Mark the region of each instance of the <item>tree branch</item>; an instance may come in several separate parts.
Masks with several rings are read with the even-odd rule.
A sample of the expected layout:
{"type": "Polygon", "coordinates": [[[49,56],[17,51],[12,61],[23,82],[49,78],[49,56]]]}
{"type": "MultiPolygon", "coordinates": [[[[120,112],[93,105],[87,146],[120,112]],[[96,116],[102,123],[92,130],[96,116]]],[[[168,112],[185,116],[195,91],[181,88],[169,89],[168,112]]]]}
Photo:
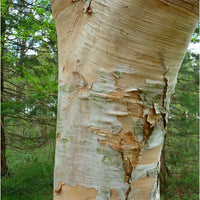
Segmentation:
{"type": "Polygon", "coordinates": [[[10,0],[10,1],[6,9],[2,15],[1,14],[1,18],[5,16],[6,12],[7,13],[12,2],[12,0],[10,0]]]}

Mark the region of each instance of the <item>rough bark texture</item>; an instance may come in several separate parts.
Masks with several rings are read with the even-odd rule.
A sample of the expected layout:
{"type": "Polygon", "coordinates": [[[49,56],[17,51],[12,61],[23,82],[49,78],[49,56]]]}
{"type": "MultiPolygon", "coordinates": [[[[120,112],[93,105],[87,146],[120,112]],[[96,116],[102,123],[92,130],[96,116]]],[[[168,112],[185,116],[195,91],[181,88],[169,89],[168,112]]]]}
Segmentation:
{"type": "Polygon", "coordinates": [[[51,3],[57,29],[59,53],[59,95],[57,127],[57,138],[54,183],[54,200],[78,199],[115,200],[152,200],[159,199],[159,181],[158,176],[160,169],[160,157],[166,130],[167,116],[171,94],[173,93],[177,74],[192,33],[196,27],[198,16],[198,1],[175,0],[91,0],[84,1],[72,0],[56,0],[51,3]]]}

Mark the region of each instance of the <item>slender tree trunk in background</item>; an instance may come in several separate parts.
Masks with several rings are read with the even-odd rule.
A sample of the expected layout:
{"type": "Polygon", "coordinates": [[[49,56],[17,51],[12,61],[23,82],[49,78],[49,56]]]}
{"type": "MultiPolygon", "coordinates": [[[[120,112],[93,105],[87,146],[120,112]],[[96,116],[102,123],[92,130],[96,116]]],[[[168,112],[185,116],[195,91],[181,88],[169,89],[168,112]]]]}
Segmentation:
{"type": "Polygon", "coordinates": [[[41,123],[41,125],[40,123],[41,131],[42,141],[45,142],[47,134],[47,125],[41,123]]]}
{"type": "Polygon", "coordinates": [[[3,124],[4,119],[2,117],[1,122],[1,174],[3,177],[6,173],[7,175],[8,169],[8,167],[6,161],[6,143],[5,136],[5,132],[3,124]]]}
{"type": "Polygon", "coordinates": [[[159,183],[160,161],[166,128],[170,97],[174,90],[177,74],[192,34],[197,24],[198,16],[198,1],[192,0],[100,0],[89,0],[85,1],[79,0],[54,0],[51,5],[57,29],[59,58],[59,89],[56,155],[54,181],[54,200],[84,200],[88,199],[105,200],[130,200],[159,199],[159,183]]]}
{"type": "MultiPolygon", "coordinates": [[[[8,170],[8,167],[6,161],[6,146],[5,137],[4,120],[4,116],[1,115],[1,173],[2,177],[8,170]]],[[[3,96],[4,90],[4,66],[3,59],[5,48],[4,43],[5,45],[4,39],[1,44],[1,58],[2,56],[1,65],[1,102],[5,101],[4,100],[3,96]]],[[[1,32],[2,38],[5,34],[5,19],[3,16],[1,19],[1,32]]]]}
{"type": "MultiPolygon", "coordinates": [[[[167,184],[167,183],[169,172],[165,162],[165,146],[163,143],[162,153],[161,151],[160,166],[161,164],[160,168],[160,172],[159,177],[161,186],[162,185],[167,184]]],[[[165,138],[164,136],[164,142],[165,140],[166,136],[165,138]]]]}
{"type": "MultiPolygon", "coordinates": [[[[1,172],[2,176],[6,171],[7,173],[8,168],[6,162],[6,147],[5,138],[4,123],[4,116],[1,116],[1,172]]],[[[1,102],[3,102],[3,94],[2,96],[4,88],[3,79],[4,78],[3,73],[3,64],[1,67],[1,102]]],[[[3,50],[1,53],[2,57],[3,55],[3,50]]]]}

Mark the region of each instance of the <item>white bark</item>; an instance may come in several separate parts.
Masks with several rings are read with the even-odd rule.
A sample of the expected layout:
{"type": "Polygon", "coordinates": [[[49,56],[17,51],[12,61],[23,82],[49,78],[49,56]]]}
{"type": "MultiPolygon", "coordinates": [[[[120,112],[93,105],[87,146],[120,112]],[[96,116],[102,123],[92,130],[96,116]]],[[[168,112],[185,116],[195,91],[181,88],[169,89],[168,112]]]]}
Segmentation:
{"type": "Polygon", "coordinates": [[[58,37],[59,57],[59,99],[58,110],[56,154],[54,183],[55,191],[54,200],[78,199],[115,200],[133,200],[159,199],[159,182],[158,177],[160,166],[160,156],[166,130],[167,115],[171,94],[173,93],[177,74],[192,33],[196,27],[198,16],[198,1],[147,0],[100,0],[84,1],[56,0],[51,3],[56,25],[58,37]]]}

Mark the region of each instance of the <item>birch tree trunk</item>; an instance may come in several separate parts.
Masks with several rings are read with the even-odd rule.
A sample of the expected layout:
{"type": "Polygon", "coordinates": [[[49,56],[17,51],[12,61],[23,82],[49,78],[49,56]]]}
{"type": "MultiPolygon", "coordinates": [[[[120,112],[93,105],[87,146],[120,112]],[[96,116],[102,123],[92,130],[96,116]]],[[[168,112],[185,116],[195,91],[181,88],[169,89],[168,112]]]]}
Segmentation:
{"type": "Polygon", "coordinates": [[[159,199],[159,182],[160,160],[162,148],[166,131],[167,117],[171,95],[175,88],[177,74],[192,34],[197,24],[198,16],[198,1],[191,0],[74,0],[54,0],[51,5],[57,29],[59,58],[59,92],[57,126],[57,137],[54,182],[54,200],[150,200],[159,199]]]}

